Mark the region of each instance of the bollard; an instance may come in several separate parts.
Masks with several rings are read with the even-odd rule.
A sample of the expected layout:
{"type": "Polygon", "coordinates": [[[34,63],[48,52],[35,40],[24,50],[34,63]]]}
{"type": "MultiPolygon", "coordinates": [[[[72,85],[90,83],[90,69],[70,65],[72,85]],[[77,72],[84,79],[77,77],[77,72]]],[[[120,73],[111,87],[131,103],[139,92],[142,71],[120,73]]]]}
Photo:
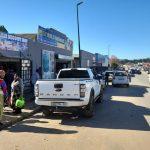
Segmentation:
{"type": "Polygon", "coordinates": [[[4,99],[3,96],[3,92],[0,87],[0,123],[2,121],[3,111],[3,103],[4,99]]]}

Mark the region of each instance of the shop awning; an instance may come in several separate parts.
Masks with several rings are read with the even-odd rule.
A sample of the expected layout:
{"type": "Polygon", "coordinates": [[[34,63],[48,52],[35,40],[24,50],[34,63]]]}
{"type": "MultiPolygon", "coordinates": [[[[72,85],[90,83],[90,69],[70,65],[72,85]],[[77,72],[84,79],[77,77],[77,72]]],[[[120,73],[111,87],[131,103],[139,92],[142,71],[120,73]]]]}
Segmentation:
{"type": "Polygon", "coordinates": [[[14,58],[18,59],[23,58],[27,58],[27,56],[26,56],[22,53],[19,52],[21,51],[17,51],[5,50],[0,50],[0,57],[10,58],[14,58]]]}
{"type": "Polygon", "coordinates": [[[73,60],[73,57],[71,56],[64,55],[58,54],[58,59],[70,61],[73,60]]]}
{"type": "Polygon", "coordinates": [[[18,51],[16,51],[4,50],[0,50],[0,57],[14,58],[20,58],[20,52],[18,51]]]}

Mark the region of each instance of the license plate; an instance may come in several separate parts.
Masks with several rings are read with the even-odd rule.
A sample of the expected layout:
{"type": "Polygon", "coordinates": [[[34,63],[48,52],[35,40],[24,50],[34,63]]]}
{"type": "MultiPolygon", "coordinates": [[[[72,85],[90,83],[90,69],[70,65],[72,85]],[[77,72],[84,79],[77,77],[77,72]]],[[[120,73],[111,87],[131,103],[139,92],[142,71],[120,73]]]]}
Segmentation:
{"type": "Polygon", "coordinates": [[[123,78],[119,78],[119,80],[125,80],[123,78]]]}
{"type": "Polygon", "coordinates": [[[67,104],[64,102],[53,102],[52,101],[51,106],[65,106],[67,104]]]}

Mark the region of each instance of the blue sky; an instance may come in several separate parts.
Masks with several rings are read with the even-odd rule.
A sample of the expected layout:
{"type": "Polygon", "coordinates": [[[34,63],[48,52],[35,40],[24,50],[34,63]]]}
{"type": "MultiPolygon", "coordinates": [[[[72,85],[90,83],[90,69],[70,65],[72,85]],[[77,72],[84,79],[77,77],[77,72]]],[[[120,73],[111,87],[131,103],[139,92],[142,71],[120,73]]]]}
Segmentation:
{"type": "MultiPolygon", "coordinates": [[[[93,53],[97,52],[103,54],[108,54],[108,45],[110,48],[110,55],[115,55],[119,58],[127,58],[129,59],[150,57],[150,0],[83,0],[84,2],[80,7],[80,23],[81,45],[81,49],[89,51],[93,53]]],[[[80,0],[4,0],[0,0],[1,7],[0,10],[0,24],[6,26],[7,30],[11,33],[33,33],[37,32],[38,25],[46,27],[52,27],[64,33],[71,39],[74,41],[74,53],[78,53],[77,31],[76,16],[76,4],[80,0]]]]}

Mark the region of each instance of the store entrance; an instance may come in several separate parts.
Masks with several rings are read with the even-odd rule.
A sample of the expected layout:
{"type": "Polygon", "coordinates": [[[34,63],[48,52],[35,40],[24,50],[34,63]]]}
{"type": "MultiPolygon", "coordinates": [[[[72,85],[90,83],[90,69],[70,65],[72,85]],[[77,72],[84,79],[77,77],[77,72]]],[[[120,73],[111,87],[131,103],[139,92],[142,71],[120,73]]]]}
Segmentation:
{"type": "Polygon", "coordinates": [[[21,66],[19,61],[15,61],[17,62],[0,62],[0,69],[2,69],[6,72],[8,72],[9,70],[13,70],[12,71],[17,73],[20,74],[21,66]]]}
{"type": "Polygon", "coordinates": [[[57,75],[60,70],[61,69],[70,67],[70,63],[68,62],[60,62],[56,61],[56,73],[57,75]]]}

